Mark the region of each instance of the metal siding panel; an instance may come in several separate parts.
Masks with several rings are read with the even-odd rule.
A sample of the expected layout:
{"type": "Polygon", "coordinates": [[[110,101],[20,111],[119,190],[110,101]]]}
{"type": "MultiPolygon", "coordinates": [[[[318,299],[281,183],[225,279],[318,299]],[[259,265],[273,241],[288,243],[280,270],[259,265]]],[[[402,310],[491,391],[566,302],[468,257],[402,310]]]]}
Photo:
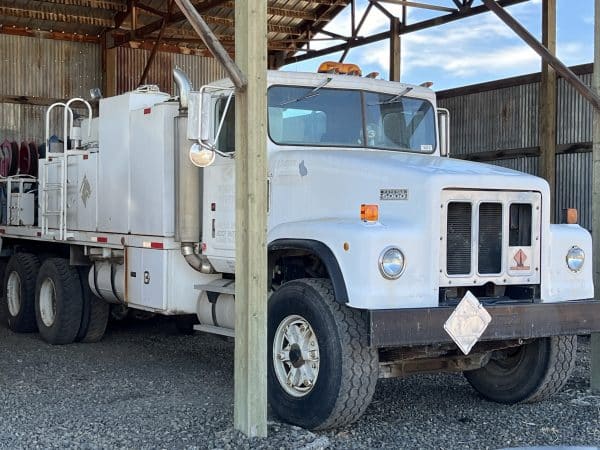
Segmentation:
{"type": "Polygon", "coordinates": [[[490,161],[489,164],[493,164],[526,173],[534,175],[538,175],[538,157],[518,157],[520,158],[502,159],[503,160],[490,161]]]}
{"type": "Polygon", "coordinates": [[[101,86],[102,75],[101,68],[101,47],[95,44],[53,40],[7,35],[0,35],[0,55],[2,55],[0,67],[0,94],[5,95],[33,96],[51,98],[69,98],[79,96],[88,96],[91,88],[101,86]]]}
{"type": "MultiPolygon", "coordinates": [[[[45,117],[46,107],[5,103],[0,103],[0,142],[6,139],[19,142],[24,141],[28,142],[33,141],[39,145],[44,141],[45,129],[45,117]]],[[[51,115],[51,134],[56,134],[62,136],[62,130],[58,130],[62,123],[61,110],[57,109],[51,115]]]]}
{"type": "Polygon", "coordinates": [[[563,211],[567,208],[577,208],[579,213],[579,224],[585,228],[591,229],[592,217],[591,205],[592,179],[592,156],[591,152],[578,152],[580,153],[559,154],[557,157],[556,180],[557,178],[556,201],[556,209],[555,222],[559,223],[564,222],[563,217],[563,211]]]}
{"type": "MultiPolygon", "coordinates": [[[[146,84],[157,84],[163,92],[174,93],[175,88],[172,78],[172,68],[177,67],[184,71],[190,78],[195,89],[210,82],[226,77],[226,74],[215,59],[201,56],[158,52],[147,77],[146,84]]],[[[148,50],[128,48],[119,48],[117,55],[118,66],[120,69],[117,75],[117,92],[122,93],[136,89],[150,53],[148,50]]]]}
{"type": "Polygon", "coordinates": [[[538,140],[538,106],[539,88],[538,84],[528,84],[496,90],[492,90],[440,100],[440,106],[449,109],[452,117],[451,136],[452,153],[456,155],[466,155],[486,151],[537,146],[538,140]]]}

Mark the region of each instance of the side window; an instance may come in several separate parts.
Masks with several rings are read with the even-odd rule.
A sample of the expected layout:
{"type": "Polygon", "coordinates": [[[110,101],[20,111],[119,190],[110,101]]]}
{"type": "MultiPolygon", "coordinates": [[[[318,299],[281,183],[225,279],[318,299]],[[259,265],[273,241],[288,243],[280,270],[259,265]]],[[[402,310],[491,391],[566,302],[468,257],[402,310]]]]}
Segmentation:
{"type": "MultiPolygon", "coordinates": [[[[230,153],[235,151],[235,98],[232,98],[229,105],[216,146],[219,151],[230,153]]],[[[214,135],[216,136],[220,121],[225,111],[225,108],[227,104],[227,96],[223,96],[218,99],[216,104],[215,113],[216,116],[214,120],[214,135]]]]}

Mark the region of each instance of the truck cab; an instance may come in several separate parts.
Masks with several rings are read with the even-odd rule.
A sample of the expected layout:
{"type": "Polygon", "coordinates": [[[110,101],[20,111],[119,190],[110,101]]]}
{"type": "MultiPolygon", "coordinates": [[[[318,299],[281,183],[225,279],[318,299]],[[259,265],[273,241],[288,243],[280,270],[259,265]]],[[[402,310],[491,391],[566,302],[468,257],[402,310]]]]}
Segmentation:
{"type": "MultiPolygon", "coordinates": [[[[268,72],[268,139],[265,143],[269,164],[268,174],[269,316],[269,390],[272,408],[282,417],[307,427],[320,428],[346,422],[357,413],[339,398],[368,404],[376,378],[433,370],[460,370],[484,397],[506,403],[538,400],[560,389],[574,361],[576,339],[562,322],[571,311],[580,319],[597,307],[584,300],[593,298],[590,233],[576,224],[550,224],[550,191],[546,180],[500,167],[450,158],[449,112],[436,107],[435,93],[429,88],[336,73],[268,72]],[[314,399],[329,396],[338,388],[336,400],[323,405],[314,399]],[[298,412],[308,408],[315,413],[310,418],[298,412]],[[550,375],[562,380],[549,386],[550,375]],[[344,378],[352,378],[345,392],[344,378]],[[364,389],[352,391],[352,382],[364,389]]],[[[202,243],[204,254],[218,271],[234,273],[235,262],[234,171],[235,157],[233,92],[225,80],[191,95],[187,138],[197,142],[189,157],[211,162],[204,166],[203,230],[202,243]]]]}

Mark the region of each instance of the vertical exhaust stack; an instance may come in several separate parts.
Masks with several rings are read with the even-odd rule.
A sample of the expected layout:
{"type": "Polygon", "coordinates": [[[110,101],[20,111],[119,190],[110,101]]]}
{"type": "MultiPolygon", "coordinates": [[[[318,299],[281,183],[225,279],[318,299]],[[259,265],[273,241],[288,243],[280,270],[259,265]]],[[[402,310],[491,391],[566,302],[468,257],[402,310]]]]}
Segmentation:
{"type": "Polygon", "coordinates": [[[186,112],[189,104],[189,94],[192,90],[192,86],[191,82],[184,72],[177,68],[173,69],[174,82],[175,82],[178,88],[179,92],[179,96],[180,110],[186,112]]]}
{"type": "Polygon", "coordinates": [[[179,90],[180,115],[175,118],[175,191],[176,195],[175,202],[175,237],[181,244],[181,252],[188,264],[197,271],[204,273],[215,273],[207,258],[196,253],[195,246],[200,239],[201,232],[202,202],[201,190],[202,186],[202,171],[191,163],[188,157],[189,148],[193,143],[187,139],[187,129],[189,96],[192,86],[190,81],[180,69],[173,69],[174,80],[179,90]]]}

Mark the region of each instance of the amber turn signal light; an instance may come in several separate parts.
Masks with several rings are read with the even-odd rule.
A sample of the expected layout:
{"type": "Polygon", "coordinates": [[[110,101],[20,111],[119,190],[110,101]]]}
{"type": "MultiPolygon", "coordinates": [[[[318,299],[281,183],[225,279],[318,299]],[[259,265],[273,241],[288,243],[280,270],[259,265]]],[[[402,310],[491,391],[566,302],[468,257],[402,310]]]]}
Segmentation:
{"type": "Polygon", "coordinates": [[[578,210],[575,208],[570,208],[566,209],[566,223],[569,224],[577,224],[578,222],[578,210]]]}
{"type": "Polygon", "coordinates": [[[374,222],[378,221],[379,216],[378,205],[368,204],[362,204],[360,210],[361,221],[374,222]]]}

